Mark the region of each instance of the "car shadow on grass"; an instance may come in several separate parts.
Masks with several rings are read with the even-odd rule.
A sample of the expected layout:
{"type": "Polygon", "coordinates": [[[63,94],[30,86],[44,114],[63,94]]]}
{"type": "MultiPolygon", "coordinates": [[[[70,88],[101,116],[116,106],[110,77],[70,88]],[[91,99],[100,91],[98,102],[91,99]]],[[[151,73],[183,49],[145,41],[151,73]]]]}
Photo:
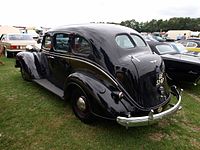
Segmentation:
{"type": "MultiPolygon", "coordinates": [[[[144,135],[149,134],[156,131],[160,130],[168,124],[169,127],[171,123],[162,123],[165,124],[160,126],[161,123],[154,124],[149,126],[143,126],[131,127],[127,128],[118,124],[115,120],[110,120],[98,118],[95,118],[95,120],[93,123],[87,124],[86,125],[87,127],[85,128],[92,128],[99,131],[103,132],[107,132],[109,134],[113,134],[119,136],[127,136],[128,133],[132,133],[130,134],[133,135],[137,134],[138,136],[140,135],[144,135]]],[[[77,117],[76,119],[75,115],[72,110],[70,101],[65,101],[56,95],[52,93],[46,89],[42,87],[36,83],[32,83],[30,82],[34,88],[35,90],[39,91],[38,94],[46,97],[44,99],[51,103],[58,105],[55,107],[62,109],[66,115],[72,115],[71,120],[66,120],[68,121],[77,122],[75,123],[80,125],[78,126],[85,126],[83,122],[81,122],[77,117]]]]}

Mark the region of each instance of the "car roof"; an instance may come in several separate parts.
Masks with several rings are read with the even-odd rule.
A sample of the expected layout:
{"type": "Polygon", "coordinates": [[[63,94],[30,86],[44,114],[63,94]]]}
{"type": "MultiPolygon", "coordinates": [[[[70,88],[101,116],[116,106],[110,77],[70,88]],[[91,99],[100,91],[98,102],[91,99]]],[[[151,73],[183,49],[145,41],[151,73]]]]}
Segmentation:
{"type": "Polygon", "coordinates": [[[162,42],[151,41],[147,41],[148,44],[152,46],[161,45],[170,45],[168,43],[162,42]]]}
{"type": "Polygon", "coordinates": [[[106,24],[94,23],[90,23],[88,24],[82,24],[68,25],[62,26],[55,28],[49,30],[49,32],[58,31],[78,31],[83,33],[87,32],[91,32],[101,34],[107,35],[105,34],[111,34],[115,35],[121,33],[135,33],[139,34],[138,32],[133,29],[123,26],[114,24],[106,24]]]}
{"type": "Polygon", "coordinates": [[[116,35],[121,34],[128,34],[133,33],[139,35],[140,35],[138,32],[133,29],[124,26],[112,24],[88,23],[90,24],[79,24],[62,26],[55,28],[53,28],[46,32],[46,34],[54,34],[64,32],[62,33],[67,33],[78,34],[83,37],[90,41],[95,45],[96,49],[100,51],[104,50],[104,54],[105,52],[107,56],[113,56],[109,58],[116,59],[120,58],[120,54],[125,52],[124,49],[118,46],[115,40],[116,35]]]}

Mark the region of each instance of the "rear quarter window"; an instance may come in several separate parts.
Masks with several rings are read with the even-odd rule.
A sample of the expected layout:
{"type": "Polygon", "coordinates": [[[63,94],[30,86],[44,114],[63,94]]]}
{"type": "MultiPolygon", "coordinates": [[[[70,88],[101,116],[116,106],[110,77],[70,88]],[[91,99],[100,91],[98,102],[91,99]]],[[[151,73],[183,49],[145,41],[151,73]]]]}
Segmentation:
{"type": "Polygon", "coordinates": [[[92,53],[92,49],[89,42],[83,37],[78,35],[77,34],[74,40],[73,48],[73,52],[77,54],[86,54],[87,55],[92,53]]]}

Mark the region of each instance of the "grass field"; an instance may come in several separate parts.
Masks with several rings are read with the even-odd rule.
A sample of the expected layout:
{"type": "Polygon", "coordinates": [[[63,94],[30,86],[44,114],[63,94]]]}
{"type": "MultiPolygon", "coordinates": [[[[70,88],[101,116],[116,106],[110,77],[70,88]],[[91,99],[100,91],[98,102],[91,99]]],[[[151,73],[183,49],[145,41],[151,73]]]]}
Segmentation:
{"type": "Polygon", "coordinates": [[[183,109],[174,116],[172,118],[163,120],[157,124],[150,126],[130,128],[128,130],[114,122],[109,122],[104,120],[100,120],[91,125],[87,125],[79,121],[74,115],[69,103],[65,103],[56,96],[33,82],[26,82],[22,80],[19,69],[14,68],[15,60],[11,59],[1,58],[5,63],[2,67],[0,64],[0,150],[19,150],[23,149],[30,150],[34,149],[37,150],[50,149],[55,150],[68,149],[72,150],[83,149],[103,149],[107,150],[111,149],[118,150],[132,150],[155,149],[159,150],[186,149],[200,149],[200,85],[194,87],[190,85],[184,86],[182,102],[183,109]]]}

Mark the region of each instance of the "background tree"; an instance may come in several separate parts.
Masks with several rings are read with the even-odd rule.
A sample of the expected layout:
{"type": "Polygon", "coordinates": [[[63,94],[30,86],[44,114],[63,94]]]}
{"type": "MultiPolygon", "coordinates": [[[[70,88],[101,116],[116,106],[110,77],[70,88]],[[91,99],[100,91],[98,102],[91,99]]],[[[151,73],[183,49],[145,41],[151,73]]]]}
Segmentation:
{"type": "Polygon", "coordinates": [[[135,20],[134,19],[130,20],[123,21],[119,24],[121,25],[129,27],[134,29],[138,31],[139,32],[156,32],[165,31],[165,32],[169,30],[185,30],[200,31],[200,18],[194,18],[184,17],[186,18],[179,17],[181,18],[173,17],[175,18],[171,18],[168,20],[164,20],[160,19],[158,20],[152,19],[151,21],[143,22],[138,22],[135,20]]]}

